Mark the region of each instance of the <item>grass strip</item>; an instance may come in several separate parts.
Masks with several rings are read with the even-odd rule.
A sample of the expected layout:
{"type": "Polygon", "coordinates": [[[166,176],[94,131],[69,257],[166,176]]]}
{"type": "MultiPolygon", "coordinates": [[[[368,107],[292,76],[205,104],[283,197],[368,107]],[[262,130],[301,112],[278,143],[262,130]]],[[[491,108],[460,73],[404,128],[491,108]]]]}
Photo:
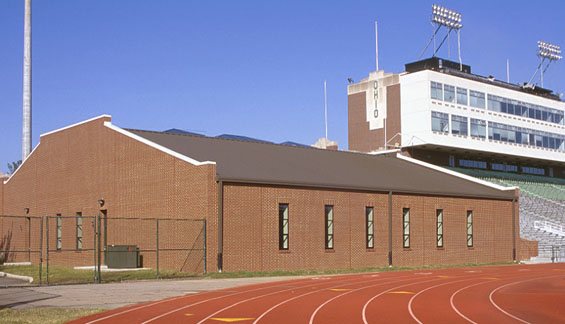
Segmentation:
{"type": "MultiPolygon", "coordinates": [[[[413,267],[372,267],[348,269],[330,270],[263,271],[210,272],[206,274],[198,274],[187,272],[181,272],[169,270],[161,270],[159,273],[159,279],[202,279],[209,278],[213,279],[286,276],[330,275],[375,272],[384,272],[410,270],[425,270],[496,265],[507,265],[514,264],[514,262],[495,262],[497,263],[478,264],[472,263],[452,265],[432,265],[413,267]]],[[[75,284],[94,283],[94,271],[90,270],[77,270],[69,267],[53,266],[49,266],[49,284],[75,284]]],[[[150,280],[157,279],[155,270],[151,269],[146,270],[107,272],[102,272],[102,282],[114,282],[136,280],[150,280]]],[[[34,278],[33,285],[39,284],[39,266],[6,266],[0,265],[0,271],[20,275],[29,276],[34,278]]],[[[42,283],[46,284],[46,267],[44,266],[42,270],[42,283]]]]}
{"type": "Polygon", "coordinates": [[[8,308],[0,308],[0,324],[34,324],[38,323],[47,324],[55,324],[64,323],[79,318],[97,313],[106,310],[104,309],[82,309],[60,308],[43,308],[23,310],[15,310],[8,308]]]}

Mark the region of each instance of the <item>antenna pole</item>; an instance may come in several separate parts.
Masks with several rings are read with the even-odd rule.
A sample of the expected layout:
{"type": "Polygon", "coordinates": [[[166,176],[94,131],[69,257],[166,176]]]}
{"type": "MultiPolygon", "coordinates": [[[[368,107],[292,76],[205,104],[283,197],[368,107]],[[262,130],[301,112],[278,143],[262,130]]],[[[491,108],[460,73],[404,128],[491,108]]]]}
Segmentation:
{"type": "Polygon", "coordinates": [[[510,79],[509,64],[509,59],[507,59],[507,83],[510,83],[510,79]]]}
{"type": "Polygon", "coordinates": [[[325,137],[327,140],[328,136],[328,131],[327,114],[327,95],[326,80],[324,80],[324,89],[325,113],[325,137]]]}
{"type": "Polygon", "coordinates": [[[30,154],[31,150],[31,75],[31,0],[25,0],[24,36],[24,51],[23,74],[23,116],[22,139],[22,162],[30,154]]]}
{"type": "Polygon", "coordinates": [[[376,20],[375,22],[375,43],[376,61],[376,71],[380,70],[379,69],[379,65],[378,50],[378,24],[376,20]]]}

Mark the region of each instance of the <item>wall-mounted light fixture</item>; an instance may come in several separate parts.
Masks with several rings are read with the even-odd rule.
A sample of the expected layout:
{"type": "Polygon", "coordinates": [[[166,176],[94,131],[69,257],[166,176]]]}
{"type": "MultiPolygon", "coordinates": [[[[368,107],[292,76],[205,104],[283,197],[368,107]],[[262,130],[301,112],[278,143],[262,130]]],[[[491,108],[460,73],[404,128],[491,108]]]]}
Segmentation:
{"type": "Polygon", "coordinates": [[[28,214],[30,210],[30,209],[26,207],[25,209],[24,207],[25,214],[28,214]]]}
{"type": "Polygon", "coordinates": [[[98,202],[101,208],[102,207],[103,207],[105,203],[105,200],[103,199],[99,199],[98,202]]]}

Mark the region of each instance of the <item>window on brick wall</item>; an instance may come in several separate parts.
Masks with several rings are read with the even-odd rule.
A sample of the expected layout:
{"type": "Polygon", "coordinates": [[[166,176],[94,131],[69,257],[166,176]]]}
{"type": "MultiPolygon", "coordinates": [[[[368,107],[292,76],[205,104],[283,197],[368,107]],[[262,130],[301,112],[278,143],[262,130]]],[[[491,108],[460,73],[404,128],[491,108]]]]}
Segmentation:
{"type": "Polygon", "coordinates": [[[410,246],[410,209],[408,208],[403,208],[403,247],[405,248],[409,248],[410,246]]]}
{"type": "Polygon", "coordinates": [[[436,212],[436,220],[437,218],[436,225],[437,245],[437,247],[443,247],[443,210],[441,209],[437,209],[436,212]]]}
{"type": "Polygon", "coordinates": [[[473,212],[469,210],[468,212],[467,210],[467,245],[468,247],[472,247],[473,245],[473,212]]]}
{"type": "Polygon", "coordinates": [[[61,214],[57,214],[56,217],[56,249],[58,250],[62,249],[62,218],[61,214]]]}
{"type": "Polygon", "coordinates": [[[369,248],[374,248],[374,208],[372,207],[366,207],[366,247],[369,248]]]}
{"type": "Polygon", "coordinates": [[[83,221],[81,212],[77,212],[76,215],[76,249],[80,250],[81,249],[83,248],[83,241],[82,243],[83,235],[83,230],[82,225],[83,221]]]}
{"type": "Polygon", "coordinates": [[[279,204],[279,250],[288,250],[289,248],[289,204],[279,204]]]}
{"type": "Polygon", "coordinates": [[[328,249],[333,249],[334,247],[334,207],[331,205],[326,205],[325,208],[325,248],[328,249]]]}

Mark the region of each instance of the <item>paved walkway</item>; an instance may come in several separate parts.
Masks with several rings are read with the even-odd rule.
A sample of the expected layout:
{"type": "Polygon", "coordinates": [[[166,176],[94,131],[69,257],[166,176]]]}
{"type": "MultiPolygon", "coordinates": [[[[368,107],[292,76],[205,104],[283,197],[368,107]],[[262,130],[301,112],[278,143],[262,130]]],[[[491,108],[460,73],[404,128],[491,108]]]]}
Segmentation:
{"type": "Polygon", "coordinates": [[[81,308],[100,308],[111,309],[133,304],[198,293],[198,292],[228,288],[251,284],[293,279],[299,277],[264,277],[258,278],[212,279],[167,280],[155,281],[144,281],[121,283],[73,285],[57,286],[0,288],[0,307],[9,307],[15,309],[26,309],[52,307],[81,308]]]}

